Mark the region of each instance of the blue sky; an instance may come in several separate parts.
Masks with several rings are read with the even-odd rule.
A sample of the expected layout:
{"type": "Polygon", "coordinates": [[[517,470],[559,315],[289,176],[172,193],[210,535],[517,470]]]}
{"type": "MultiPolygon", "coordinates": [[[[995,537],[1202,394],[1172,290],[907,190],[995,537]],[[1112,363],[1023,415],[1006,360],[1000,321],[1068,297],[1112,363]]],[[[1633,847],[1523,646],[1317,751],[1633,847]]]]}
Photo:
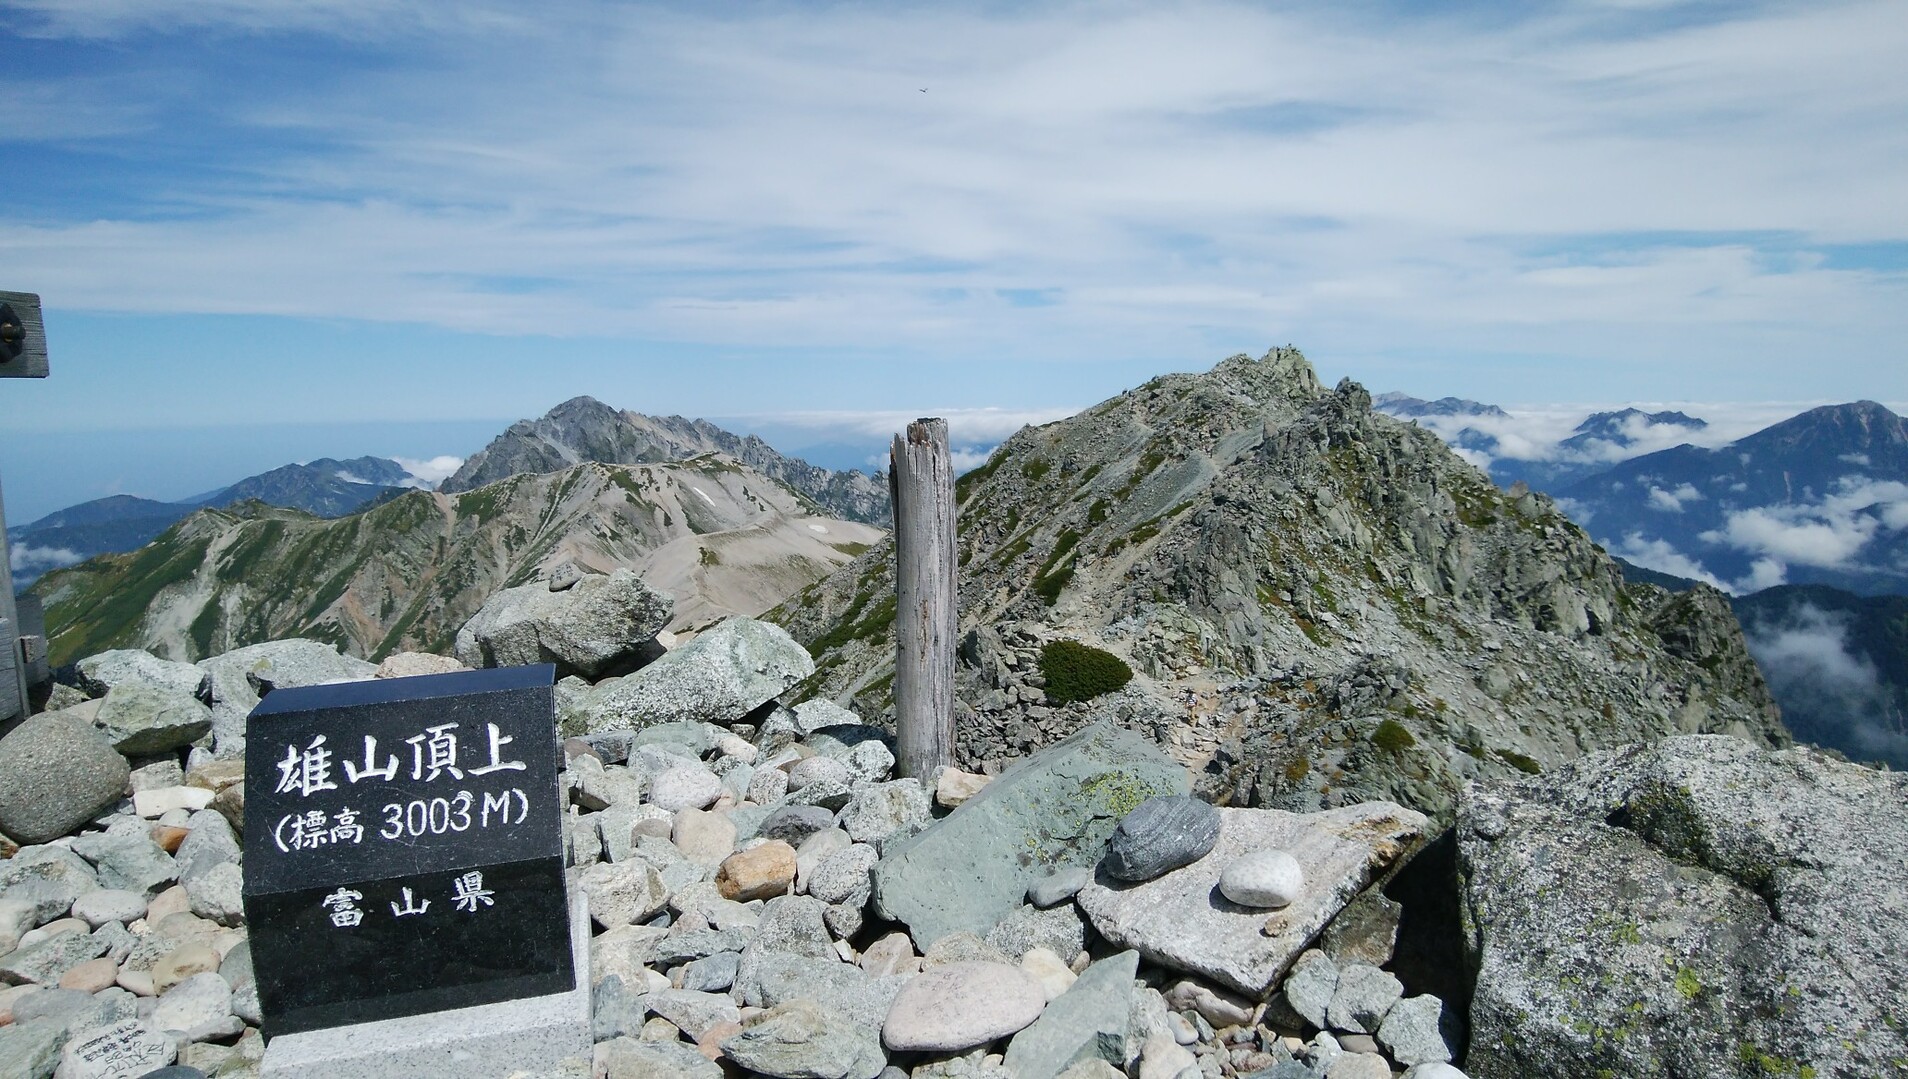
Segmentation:
{"type": "Polygon", "coordinates": [[[299,455],[470,453],[486,429],[584,392],[638,411],[753,419],[830,438],[913,413],[966,416],[973,440],[1085,406],[1157,374],[1293,342],[1332,380],[1498,402],[1899,400],[1908,396],[1908,23],[1898,1],[1729,4],[1610,0],[1538,4],[653,5],[342,0],[0,0],[0,286],[44,295],[54,377],[0,385],[0,470],[14,523],[111,488],[176,498],[299,455]]]}

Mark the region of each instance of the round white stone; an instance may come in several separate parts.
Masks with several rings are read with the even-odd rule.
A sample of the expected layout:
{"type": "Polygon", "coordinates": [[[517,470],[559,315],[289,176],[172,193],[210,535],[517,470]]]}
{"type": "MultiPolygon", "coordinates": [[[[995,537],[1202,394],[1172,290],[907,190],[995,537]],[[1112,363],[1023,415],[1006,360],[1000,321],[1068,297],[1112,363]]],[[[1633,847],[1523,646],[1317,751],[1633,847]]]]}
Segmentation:
{"type": "Polygon", "coordinates": [[[1243,906],[1259,908],[1277,908],[1289,905],[1301,895],[1304,885],[1304,870],[1292,855],[1283,850],[1268,849],[1250,853],[1236,860],[1222,872],[1219,883],[1220,891],[1228,900],[1243,906]]]}

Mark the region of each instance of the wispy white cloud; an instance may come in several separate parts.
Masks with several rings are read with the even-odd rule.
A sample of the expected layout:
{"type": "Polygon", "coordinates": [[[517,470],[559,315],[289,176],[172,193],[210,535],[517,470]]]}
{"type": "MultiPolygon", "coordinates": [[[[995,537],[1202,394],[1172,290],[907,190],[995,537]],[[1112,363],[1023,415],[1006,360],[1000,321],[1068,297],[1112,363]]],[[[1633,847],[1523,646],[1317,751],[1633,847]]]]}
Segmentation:
{"type": "Polygon", "coordinates": [[[1699,535],[1705,543],[1729,546],[1783,564],[1839,569],[1856,564],[1863,549],[1880,531],[1908,529],[1908,485],[1898,481],[1880,481],[1864,476],[1850,476],[1839,480],[1834,490],[1817,500],[1752,508],[1728,513],[1722,526],[1699,535]]]}
{"type": "MultiPolygon", "coordinates": [[[[1690,22],[1584,3],[1490,26],[1422,13],[1401,33],[1335,6],[1033,6],[985,13],[932,7],[691,9],[556,2],[536,12],[497,3],[12,0],[29,33],[88,39],[224,33],[237,48],[303,34],[404,50],[411,63],[343,65],[334,78],[246,101],[191,100],[235,132],[219,168],[166,186],[188,213],[135,212],[0,219],[0,252],[67,307],[120,311],[290,314],[426,322],[492,333],[630,336],[746,347],[853,344],[916,360],[1218,354],[1274,336],[1327,344],[1346,364],[1478,351],[1556,373],[1585,356],[1655,378],[1676,370],[1794,377],[1787,345],[1833,349],[1845,371],[1885,373],[1908,321],[1908,275],[1898,266],[1838,262],[1834,244],[1908,242],[1905,21],[1889,0],[1736,11],[1690,22]]],[[[96,88],[53,76],[36,111],[45,129],[98,103],[96,88]]],[[[162,101],[111,118],[156,136],[190,109],[162,101]]]]}
{"type": "Polygon", "coordinates": [[[35,576],[82,561],[84,556],[70,549],[23,544],[9,546],[11,571],[15,574],[25,576],[35,576]]]}
{"type": "Polygon", "coordinates": [[[1647,537],[1632,531],[1614,548],[1614,553],[1639,566],[1680,577],[1696,580],[1726,591],[1732,590],[1698,561],[1690,557],[1665,540],[1647,537]]]}
{"type": "Polygon", "coordinates": [[[427,459],[396,457],[392,458],[411,475],[411,480],[402,485],[418,487],[422,489],[432,489],[455,472],[464,463],[464,458],[450,455],[440,455],[427,459]]]}

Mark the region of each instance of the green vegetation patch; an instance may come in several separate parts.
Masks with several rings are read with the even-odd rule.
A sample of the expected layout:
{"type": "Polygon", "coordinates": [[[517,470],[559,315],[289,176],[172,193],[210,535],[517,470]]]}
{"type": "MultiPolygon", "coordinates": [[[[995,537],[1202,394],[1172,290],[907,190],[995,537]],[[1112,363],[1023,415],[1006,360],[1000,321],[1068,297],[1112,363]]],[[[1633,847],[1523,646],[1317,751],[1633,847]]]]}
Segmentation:
{"type": "Polygon", "coordinates": [[[1083,701],[1124,688],[1134,675],[1131,668],[1115,654],[1076,641],[1060,640],[1043,645],[1039,659],[1039,668],[1046,681],[1045,692],[1048,698],[1057,703],[1083,701]]]}
{"type": "Polygon", "coordinates": [[[1371,737],[1372,744],[1381,750],[1390,753],[1402,753],[1416,745],[1416,739],[1404,725],[1392,719],[1387,718],[1378,725],[1371,737]]]}

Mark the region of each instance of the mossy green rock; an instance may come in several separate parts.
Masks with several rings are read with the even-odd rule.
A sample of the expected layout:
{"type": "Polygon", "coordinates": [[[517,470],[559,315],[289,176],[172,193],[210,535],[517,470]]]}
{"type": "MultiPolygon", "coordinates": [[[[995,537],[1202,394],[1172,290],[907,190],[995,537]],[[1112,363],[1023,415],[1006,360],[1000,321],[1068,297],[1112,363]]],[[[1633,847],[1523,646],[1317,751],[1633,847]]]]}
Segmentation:
{"type": "Polygon", "coordinates": [[[918,946],[924,948],[952,932],[969,931],[984,935],[1022,901],[1032,880],[1059,866],[1090,866],[1100,859],[1119,820],[1139,804],[1156,796],[1187,793],[1190,781],[1184,769],[1141,736],[1098,721],[1009,769],[949,816],[908,839],[890,846],[874,870],[874,901],[881,916],[906,924],[918,946]]]}
{"type": "Polygon", "coordinates": [[[1466,1073],[1478,1079],[1517,1079],[1532,1075],[1663,1077],[1693,1075],[1750,1079],[1908,1075],[1908,776],[1846,764],[1805,748],[1771,752],[1727,736],[1693,736],[1587,756],[1556,772],[1510,784],[1479,784],[1467,791],[1456,827],[1466,944],[1476,981],[1466,1073]]]}

